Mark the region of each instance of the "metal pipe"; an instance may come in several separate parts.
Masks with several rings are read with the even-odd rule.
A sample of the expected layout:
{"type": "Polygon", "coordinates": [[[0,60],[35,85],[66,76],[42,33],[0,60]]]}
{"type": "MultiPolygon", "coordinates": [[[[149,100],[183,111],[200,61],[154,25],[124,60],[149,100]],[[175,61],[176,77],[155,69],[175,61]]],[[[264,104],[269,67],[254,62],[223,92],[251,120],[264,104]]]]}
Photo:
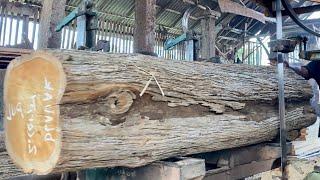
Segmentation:
{"type": "MultiPolygon", "coordinates": [[[[284,69],[283,58],[282,53],[278,52],[277,55],[278,65],[277,63],[278,75],[278,88],[279,93],[278,97],[279,101],[279,111],[280,129],[280,133],[281,155],[281,164],[282,178],[283,180],[287,179],[285,168],[287,164],[287,154],[286,133],[286,129],[285,112],[284,81],[284,69]]],[[[277,19],[276,28],[276,36],[277,40],[278,40],[282,39],[283,35],[282,28],[282,21],[281,4],[281,0],[276,0],[276,21],[277,19]]]]}

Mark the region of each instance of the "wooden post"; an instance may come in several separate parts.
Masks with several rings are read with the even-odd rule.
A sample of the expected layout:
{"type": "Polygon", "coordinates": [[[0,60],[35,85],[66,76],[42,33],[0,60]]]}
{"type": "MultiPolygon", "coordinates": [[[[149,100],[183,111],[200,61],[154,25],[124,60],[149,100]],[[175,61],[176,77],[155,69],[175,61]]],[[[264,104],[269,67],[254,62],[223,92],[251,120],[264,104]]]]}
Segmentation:
{"type": "Polygon", "coordinates": [[[134,43],[134,53],[152,54],[154,53],[155,37],[155,26],[156,0],[135,0],[135,22],[134,43]]]}
{"type": "MultiPolygon", "coordinates": [[[[276,40],[276,34],[275,36],[276,29],[276,25],[274,24],[270,26],[270,41],[272,41],[276,40]]],[[[270,53],[269,58],[268,56],[269,60],[271,60],[275,61],[277,58],[277,53],[276,53],[272,51],[271,50],[269,46],[270,53]]]]}
{"type": "Polygon", "coordinates": [[[204,59],[209,59],[213,57],[215,57],[215,43],[216,37],[215,24],[217,17],[221,16],[215,12],[211,12],[207,14],[206,14],[204,18],[201,21],[202,38],[201,41],[201,57],[204,59]]]}
{"type": "Polygon", "coordinates": [[[55,28],[58,23],[65,15],[65,8],[66,0],[53,1],[51,0],[43,0],[43,5],[40,18],[39,35],[38,49],[49,48],[60,48],[61,40],[61,32],[55,32],[55,28]]]}

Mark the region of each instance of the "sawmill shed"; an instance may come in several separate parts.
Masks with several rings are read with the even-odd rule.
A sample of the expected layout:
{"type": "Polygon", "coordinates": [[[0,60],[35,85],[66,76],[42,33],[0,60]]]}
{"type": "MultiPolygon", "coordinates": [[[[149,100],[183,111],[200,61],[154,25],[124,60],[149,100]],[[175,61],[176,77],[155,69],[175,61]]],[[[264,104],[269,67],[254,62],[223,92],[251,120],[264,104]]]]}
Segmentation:
{"type": "Polygon", "coordinates": [[[320,119],[320,97],[319,93],[320,73],[320,0],[0,0],[0,77],[1,81],[0,148],[0,179],[97,180],[103,179],[150,180],[225,180],[241,179],[256,180],[280,179],[299,180],[320,179],[320,141],[319,137],[320,119]]]}

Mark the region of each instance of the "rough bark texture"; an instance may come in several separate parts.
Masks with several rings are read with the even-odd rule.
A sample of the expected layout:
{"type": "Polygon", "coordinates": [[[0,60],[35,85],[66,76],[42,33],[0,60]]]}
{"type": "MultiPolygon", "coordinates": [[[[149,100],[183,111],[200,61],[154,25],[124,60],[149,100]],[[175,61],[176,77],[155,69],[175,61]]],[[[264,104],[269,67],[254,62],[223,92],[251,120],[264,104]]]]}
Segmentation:
{"type": "Polygon", "coordinates": [[[22,171],[21,169],[17,168],[15,164],[14,165],[11,159],[7,153],[5,147],[4,137],[4,133],[2,132],[0,132],[0,179],[9,179],[11,178],[25,175],[22,171]]]}
{"type": "MultiPolygon", "coordinates": [[[[52,54],[59,59],[66,75],[66,86],[60,103],[59,130],[62,134],[61,143],[61,150],[56,164],[54,161],[51,168],[43,173],[35,167],[23,167],[25,171],[41,174],[49,172],[56,172],[95,167],[109,167],[120,166],[135,167],[144,165],[154,161],[170,157],[218,150],[243,146],[270,140],[277,136],[279,124],[277,114],[277,76],[274,67],[259,67],[243,65],[226,65],[207,63],[172,61],[146,56],[134,54],[106,54],[93,52],[75,51],[47,50],[30,57],[40,57],[47,58],[46,54],[52,54]],[[140,98],[140,94],[150,78],[151,82],[144,94],[140,98]],[[161,95],[160,89],[152,75],[157,79],[165,95],[161,95]]],[[[286,115],[287,125],[289,130],[302,128],[311,124],[316,120],[315,114],[308,109],[308,102],[312,92],[306,81],[291,72],[286,72],[285,84],[287,108],[286,115]]],[[[23,57],[11,63],[6,75],[7,82],[11,70],[16,67],[23,68],[23,64],[28,57],[23,57]]],[[[5,83],[5,93],[11,89],[5,83]]],[[[5,122],[9,126],[14,120],[5,122]]],[[[16,152],[11,149],[10,157],[16,152]]]]}

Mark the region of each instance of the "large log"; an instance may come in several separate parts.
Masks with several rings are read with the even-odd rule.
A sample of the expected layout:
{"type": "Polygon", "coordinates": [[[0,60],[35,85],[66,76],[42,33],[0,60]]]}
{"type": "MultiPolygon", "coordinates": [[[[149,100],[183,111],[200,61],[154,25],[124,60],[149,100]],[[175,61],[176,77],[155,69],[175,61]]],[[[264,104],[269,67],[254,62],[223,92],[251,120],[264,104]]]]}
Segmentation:
{"type": "MultiPolygon", "coordinates": [[[[154,161],[170,157],[218,150],[243,146],[270,140],[277,136],[279,125],[277,114],[277,76],[273,67],[258,67],[243,65],[226,65],[206,63],[171,61],[135,54],[109,54],[80,51],[46,50],[16,59],[10,63],[6,73],[4,88],[6,147],[13,161],[26,172],[40,174],[96,167],[113,167],[118,166],[135,167],[144,165],[154,161]]],[[[288,129],[298,129],[309,125],[315,121],[315,115],[308,107],[308,100],[311,96],[311,90],[306,82],[293,73],[286,71],[286,97],[287,107],[286,117],[288,129]]]]}

